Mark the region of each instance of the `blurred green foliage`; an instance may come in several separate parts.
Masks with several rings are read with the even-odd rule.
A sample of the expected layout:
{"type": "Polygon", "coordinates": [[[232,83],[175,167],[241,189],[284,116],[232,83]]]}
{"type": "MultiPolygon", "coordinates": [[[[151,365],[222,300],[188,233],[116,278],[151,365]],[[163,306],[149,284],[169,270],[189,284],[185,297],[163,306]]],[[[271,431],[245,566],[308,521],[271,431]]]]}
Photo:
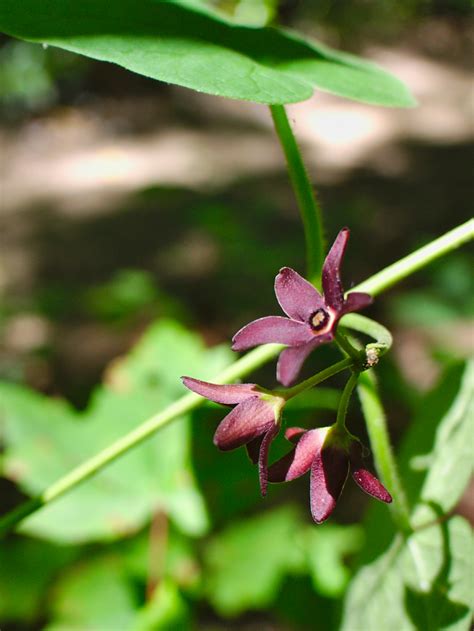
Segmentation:
{"type": "MultiPolygon", "coordinates": [[[[422,529],[405,542],[395,537],[387,507],[372,504],[364,521],[365,498],[348,487],[332,522],[319,528],[310,523],[308,479],[272,487],[264,502],[259,495],[256,472],[243,450],[222,454],[211,445],[214,428],[226,410],[209,404],[170,427],[61,501],[40,512],[0,547],[0,625],[3,631],[135,631],[254,628],[326,630],[379,631],[382,619],[391,631],[438,628],[467,631],[470,618],[469,559],[472,542],[468,525],[458,516],[422,529]]],[[[33,312],[54,329],[54,337],[23,353],[14,350],[0,365],[1,374],[38,385],[33,368],[39,365],[46,374],[47,397],[24,385],[0,384],[1,463],[6,484],[5,500],[10,505],[37,491],[183,393],[178,377],[185,372],[206,379],[233,358],[227,346],[208,350],[249,319],[275,305],[270,279],[281,264],[303,269],[302,236],[285,182],[279,174],[264,181],[247,178],[215,194],[161,187],[142,192],[112,214],[76,220],[45,213],[48,230],[27,242],[37,256],[30,292],[2,296],[1,323],[5,331],[18,315],[33,312]],[[108,333],[118,336],[122,350],[151,322],[133,351],[112,363],[81,413],[58,395],[78,396],[77,373],[95,381],[88,365],[81,366],[80,351],[94,349],[108,333]],[[58,348],[74,328],[86,324],[96,329],[80,336],[78,346],[58,360],[58,348]],[[64,373],[77,363],[77,371],[64,387],[64,373]],[[206,340],[184,328],[183,324],[200,330],[206,340]]],[[[403,478],[420,524],[438,520],[440,510],[451,511],[462,493],[470,470],[472,434],[467,373],[458,360],[465,352],[433,334],[425,346],[441,379],[428,395],[406,380],[390,357],[378,368],[395,442],[406,429],[399,452],[403,478]]],[[[383,2],[348,1],[188,0],[207,4],[251,26],[279,21],[354,48],[373,40],[395,40],[422,17],[446,14],[452,20],[471,11],[469,0],[383,2]]],[[[323,188],[322,199],[328,211],[328,236],[342,222],[352,225],[354,246],[348,280],[353,282],[397,257],[400,237],[406,252],[431,230],[426,221],[452,222],[442,193],[442,208],[405,193],[407,223],[386,236],[384,200],[397,195],[411,177],[375,180],[384,189],[378,198],[373,180],[356,171],[337,187],[323,188]],[[364,234],[382,224],[375,244],[364,234]]],[[[6,39],[0,45],[0,95],[7,122],[20,115],[35,115],[58,103],[94,100],[102,78],[88,84],[88,73],[99,65],[64,51],[6,39]]],[[[451,332],[473,315],[472,260],[463,250],[437,263],[375,306],[396,329],[433,330],[445,324],[451,332]]],[[[293,400],[285,410],[285,424],[309,427],[333,421],[339,397],[337,382],[293,400]]],[[[444,172],[450,153],[431,179],[445,180],[452,209],[462,191],[444,172]]],[[[290,448],[281,436],[271,454],[275,458],[290,448]]],[[[273,365],[257,375],[266,384],[274,383],[273,365]]],[[[330,356],[327,347],[310,360],[318,367],[330,356]]],[[[363,432],[355,404],[350,419],[352,429],[363,432]]],[[[127,95],[135,89],[126,78],[121,87],[127,95]]],[[[425,164],[425,154],[415,154],[414,164],[425,164]]],[[[101,370],[107,360],[99,351],[101,370]]],[[[155,97],[154,83],[145,86],[155,97]]]]}
{"type": "Polygon", "coordinates": [[[56,103],[60,96],[59,83],[71,86],[80,82],[87,69],[87,61],[80,57],[69,52],[12,39],[8,39],[0,44],[0,111],[9,118],[15,118],[22,114],[38,111],[42,111],[56,103]]]}

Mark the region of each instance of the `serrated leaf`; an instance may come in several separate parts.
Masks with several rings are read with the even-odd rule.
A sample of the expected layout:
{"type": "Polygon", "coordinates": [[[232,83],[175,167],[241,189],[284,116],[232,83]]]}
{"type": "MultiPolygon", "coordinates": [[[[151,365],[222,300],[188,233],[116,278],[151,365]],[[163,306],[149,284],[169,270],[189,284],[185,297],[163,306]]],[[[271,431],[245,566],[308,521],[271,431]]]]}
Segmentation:
{"type": "MultiPolygon", "coordinates": [[[[101,450],[184,393],[179,377],[188,371],[209,378],[228,362],[229,352],[221,348],[206,351],[198,338],[172,322],[161,322],[152,326],[129,356],[109,370],[106,383],[96,391],[87,410],[79,414],[63,402],[47,398],[22,387],[0,383],[0,411],[5,427],[5,475],[18,482],[25,491],[33,495],[40,492],[74,467],[101,450]]],[[[191,465],[190,438],[187,416],[176,420],[147,441],[56,502],[43,508],[25,522],[24,530],[56,541],[83,542],[95,539],[112,538],[135,531],[146,522],[155,510],[165,510],[182,530],[190,534],[202,534],[207,526],[207,516],[203,499],[196,486],[191,465]]]]}
{"type": "Polygon", "coordinates": [[[391,547],[381,556],[358,572],[351,584],[346,601],[341,631],[353,631],[358,628],[367,631],[380,631],[382,623],[384,631],[437,631],[442,629],[446,631],[467,631],[472,615],[473,542],[471,528],[465,520],[454,516],[450,521],[422,529],[405,540],[400,536],[395,539],[391,547]]]}
{"type": "Polygon", "coordinates": [[[207,567],[207,583],[206,590],[209,600],[220,613],[227,616],[237,614],[247,609],[267,607],[275,597],[285,575],[290,571],[304,567],[304,559],[301,548],[298,543],[299,519],[292,507],[286,506],[234,524],[212,539],[205,550],[204,556],[207,567]]]}
{"type": "Polygon", "coordinates": [[[269,28],[254,28],[235,24],[214,12],[188,0],[117,0],[111,3],[106,0],[42,0],[40,8],[36,0],[3,0],[0,6],[0,31],[26,40],[54,45],[95,59],[112,62],[145,76],[215,95],[270,104],[298,102],[309,98],[317,88],[351,99],[387,106],[412,106],[414,101],[406,87],[397,79],[374,65],[350,55],[337,52],[314,41],[309,41],[285,31],[269,28]]]}

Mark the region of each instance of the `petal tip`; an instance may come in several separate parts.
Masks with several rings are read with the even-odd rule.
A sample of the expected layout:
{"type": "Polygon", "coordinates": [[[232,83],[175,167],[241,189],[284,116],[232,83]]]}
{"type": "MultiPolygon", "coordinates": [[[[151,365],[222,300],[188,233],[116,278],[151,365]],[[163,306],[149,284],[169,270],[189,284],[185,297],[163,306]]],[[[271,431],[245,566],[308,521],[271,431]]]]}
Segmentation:
{"type": "Polygon", "coordinates": [[[392,503],[393,499],[389,492],[375,476],[366,469],[361,468],[356,470],[352,473],[353,478],[357,485],[366,493],[374,498],[387,504],[392,503]]]}
{"type": "Polygon", "coordinates": [[[330,517],[333,512],[335,508],[335,504],[330,506],[325,506],[320,510],[314,508],[316,507],[312,507],[311,514],[314,522],[319,525],[323,523],[330,517]]]}
{"type": "Polygon", "coordinates": [[[193,386],[196,384],[197,380],[191,377],[187,376],[181,376],[180,378],[184,386],[190,390],[193,390],[193,386]]]}
{"type": "Polygon", "coordinates": [[[287,440],[291,442],[297,442],[301,437],[304,434],[308,431],[304,428],[298,427],[289,427],[285,430],[284,435],[287,440]]]}

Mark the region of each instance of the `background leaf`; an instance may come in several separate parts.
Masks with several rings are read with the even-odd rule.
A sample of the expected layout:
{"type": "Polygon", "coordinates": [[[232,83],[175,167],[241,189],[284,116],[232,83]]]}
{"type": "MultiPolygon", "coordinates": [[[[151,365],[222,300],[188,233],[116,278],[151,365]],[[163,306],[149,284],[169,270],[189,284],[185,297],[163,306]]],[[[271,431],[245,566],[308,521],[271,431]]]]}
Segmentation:
{"type": "Polygon", "coordinates": [[[359,552],[363,542],[363,530],[358,526],[344,526],[330,523],[318,528],[310,526],[304,534],[304,538],[307,561],[315,589],[320,594],[331,597],[338,597],[343,594],[351,575],[350,570],[344,562],[347,556],[359,552]]]}
{"type": "Polygon", "coordinates": [[[190,628],[189,613],[186,603],[180,593],[175,584],[168,580],[163,580],[155,589],[151,598],[144,608],[139,612],[131,631],[154,631],[162,629],[168,631],[181,631],[190,628]]]}
{"type": "MultiPolygon", "coordinates": [[[[434,433],[434,442],[431,451],[411,458],[409,464],[413,472],[424,471],[425,477],[418,504],[413,516],[414,524],[423,523],[423,519],[427,520],[426,507],[439,506],[444,515],[455,507],[467,485],[472,474],[472,438],[474,434],[474,362],[469,362],[464,370],[460,379],[458,392],[434,433]]],[[[434,432],[433,421],[438,416],[435,412],[438,397],[433,396],[430,407],[424,409],[418,425],[418,432],[428,436],[434,432]]],[[[409,453],[409,446],[405,448],[409,453]]]]}
{"type": "MultiPolygon", "coordinates": [[[[26,388],[4,383],[0,385],[0,413],[3,417],[5,429],[5,475],[16,481],[27,493],[38,493],[72,468],[97,452],[184,393],[179,377],[184,373],[197,374],[204,378],[211,376],[229,361],[229,352],[221,348],[206,351],[198,338],[172,322],[160,322],[150,328],[137,346],[126,359],[115,363],[107,376],[106,383],[95,391],[87,411],[78,413],[64,403],[34,393],[26,388]]],[[[182,531],[195,535],[205,532],[208,522],[204,501],[195,484],[191,461],[189,428],[187,417],[178,420],[63,498],[44,508],[25,522],[23,530],[59,541],[84,542],[92,539],[111,538],[135,531],[158,509],[165,510],[182,531]]]]}
{"type": "Polygon", "coordinates": [[[352,582],[346,602],[342,631],[361,629],[368,631],[379,631],[382,619],[384,631],[434,631],[442,629],[452,631],[467,631],[472,615],[472,535],[470,525],[461,517],[455,517],[447,522],[431,526],[413,534],[405,542],[401,537],[397,537],[390,548],[374,562],[362,568],[352,582]]]}
{"type": "Polygon", "coordinates": [[[356,526],[341,526],[330,524],[318,528],[303,521],[294,507],[286,505],[233,524],[215,536],[205,548],[204,555],[206,582],[203,589],[218,612],[226,616],[232,616],[249,609],[265,609],[276,601],[283,584],[288,577],[310,575],[316,592],[324,596],[334,597],[341,594],[350,576],[345,560],[349,554],[358,551],[362,542],[361,530],[356,526]]]}
{"type": "Polygon", "coordinates": [[[308,99],[316,88],[348,98],[386,106],[412,106],[414,102],[406,87],[397,79],[370,63],[283,31],[269,28],[255,28],[237,25],[198,5],[172,0],[158,2],[154,0],[120,0],[110,3],[105,0],[43,0],[40,11],[36,0],[3,0],[0,6],[0,30],[16,37],[53,45],[100,60],[112,62],[145,76],[215,95],[264,103],[290,103],[308,99]]]}
{"type": "MultiPolygon", "coordinates": [[[[453,508],[459,500],[467,484],[471,467],[471,461],[465,462],[466,452],[470,450],[472,430],[472,414],[468,412],[472,402],[472,363],[457,362],[447,367],[434,388],[419,400],[414,411],[414,417],[399,449],[398,461],[401,478],[417,523],[425,523],[439,516],[432,509],[432,502],[441,506],[443,511],[447,512],[453,508]],[[450,473],[448,485],[444,473],[444,466],[450,473]],[[454,425],[452,435],[449,430],[454,420],[454,425]],[[437,472],[434,477],[431,471],[437,472]]],[[[367,540],[371,543],[364,552],[362,559],[366,562],[374,558],[390,544],[395,532],[389,512],[380,504],[372,502],[365,524],[367,540]]]]}
{"type": "Polygon", "coordinates": [[[46,626],[46,631],[102,631],[106,629],[131,629],[135,616],[136,606],[131,584],[127,583],[122,569],[116,559],[101,558],[77,567],[64,576],[56,591],[52,615],[52,622],[46,626]]]}
{"type": "Polygon", "coordinates": [[[286,506],[245,520],[230,527],[214,538],[205,550],[205,561],[208,568],[208,577],[207,590],[210,601],[219,612],[226,615],[234,615],[250,608],[264,608],[272,602],[285,576],[290,568],[300,567],[303,563],[302,550],[297,544],[298,516],[292,507],[286,506]],[[286,545],[277,545],[284,541],[286,545]]]}
{"type": "Polygon", "coordinates": [[[387,512],[376,505],[372,507],[366,522],[367,550],[364,555],[365,562],[352,581],[345,604],[343,630],[350,631],[355,628],[378,631],[382,616],[387,631],[425,629],[432,631],[439,629],[467,630],[472,614],[472,577],[474,573],[471,527],[464,519],[455,517],[446,522],[441,521],[459,500],[469,479],[472,437],[473,366],[456,364],[450,367],[441,378],[436,387],[421,401],[413,423],[403,442],[399,460],[402,479],[412,505],[412,523],[421,529],[405,540],[395,533],[387,512]]]}
{"type": "Polygon", "coordinates": [[[74,553],[70,549],[23,537],[12,537],[7,545],[0,545],[0,619],[3,623],[17,621],[29,622],[37,616],[42,603],[43,593],[59,569],[73,559],[74,553]]]}

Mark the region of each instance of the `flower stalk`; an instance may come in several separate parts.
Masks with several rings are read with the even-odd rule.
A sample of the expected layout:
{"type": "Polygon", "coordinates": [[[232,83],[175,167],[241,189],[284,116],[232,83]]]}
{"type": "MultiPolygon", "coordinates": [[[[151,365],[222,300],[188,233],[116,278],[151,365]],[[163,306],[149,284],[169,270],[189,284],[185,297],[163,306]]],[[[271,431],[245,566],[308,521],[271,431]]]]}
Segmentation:
{"type": "Polygon", "coordinates": [[[346,358],[319,372],[305,380],[292,387],[282,390],[274,391],[287,400],[288,400],[319,384],[342,371],[354,366],[354,360],[351,358],[346,358]]]}
{"type": "Polygon", "coordinates": [[[342,393],[338,408],[336,422],[334,428],[341,432],[346,432],[346,418],[350,399],[359,379],[359,371],[354,371],[345,386],[342,393]]]}
{"type": "Polygon", "coordinates": [[[397,526],[402,533],[409,534],[412,530],[410,522],[410,508],[398,472],[397,463],[390,442],[387,426],[387,420],[377,389],[374,373],[370,370],[361,374],[358,386],[358,394],[360,399],[374,458],[375,466],[385,486],[389,489],[393,499],[391,506],[392,515],[397,526]]]}
{"type": "Polygon", "coordinates": [[[321,208],[318,203],[294,135],[291,128],[284,105],[271,105],[270,109],[275,129],[285,155],[288,171],[298,204],[304,228],[306,247],[307,278],[316,286],[320,287],[320,276],[324,255],[324,238],[321,208]]]}
{"type": "Polygon", "coordinates": [[[366,292],[374,296],[386,290],[395,284],[442,256],[474,239],[474,218],[469,220],[449,231],[443,235],[375,274],[368,279],[357,286],[357,291],[366,292]]]}

